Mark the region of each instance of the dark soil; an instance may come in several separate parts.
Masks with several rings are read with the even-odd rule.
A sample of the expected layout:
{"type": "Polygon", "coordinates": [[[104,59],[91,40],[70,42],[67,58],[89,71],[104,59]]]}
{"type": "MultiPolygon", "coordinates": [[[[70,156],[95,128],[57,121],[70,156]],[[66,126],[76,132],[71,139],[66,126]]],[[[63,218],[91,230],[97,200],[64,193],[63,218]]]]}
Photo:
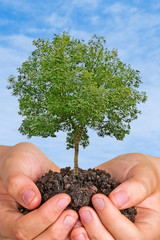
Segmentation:
{"type": "MultiPolygon", "coordinates": [[[[71,196],[71,202],[68,207],[78,212],[82,206],[89,206],[94,208],[91,201],[92,196],[97,193],[101,193],[107,196],[111,193],[113,189],[120,185],[113,180],[112,181],[110,174],[102,170],[98,170],[92,169],[85,170],[79,169],[78,177],[77,175],[76,177],[70,167],[66,167],[61,169],[60,173],[56,172],[52,172],[51,170],[36,181],[36,184],[40,191],[42,198],[41,205],[54,195],[61,193],[65,193],[71,196]]],[[[125,215],[129,219],[133,222],[135,221],[135,215],[137,214],[136,209],[134,207],[122,210],[121,209],[121,213],[125,215]]],[[[31,211],[23,207],[24,206],[19,206],[19,211],[25,214],[31,211]]]]}

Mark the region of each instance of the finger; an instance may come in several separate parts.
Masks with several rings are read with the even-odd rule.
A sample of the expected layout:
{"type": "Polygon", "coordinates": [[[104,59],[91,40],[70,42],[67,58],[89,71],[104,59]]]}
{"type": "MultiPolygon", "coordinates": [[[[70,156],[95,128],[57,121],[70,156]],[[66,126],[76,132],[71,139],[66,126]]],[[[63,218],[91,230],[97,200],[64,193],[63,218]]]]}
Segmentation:
{"type": "MultiPolygon", "coordinates": [[[[74,225],[71,232],[75,229],[77,228],[81,228],[82,227],[84,229],[81,221],[78,219],[74,225]]],[[[71,234],[69,234],[65,240],[71,240],[71,234]]]]}
{"type": "Polygon", "coordinates": [[[51,198],[46,202],[39,208],[25,215],[21,214],[18,212],[14,212],[8,211],[4,213],[4,221],[3,225],[7,227],[6,231],[10,233],[10,236],[15,236],[16,239],[33,239],[45,230],[51,225],[55,222],[62,212],[70,202],[71,200],[68,194],[60,194],[51,198]]]}
{"type": "Polygon", "coordinates": [[[142,164],[138,164],[131,168],[126,177],[126,180],[113,190],[109,197],[114,204],[120,209],[128,208],[130,207],[138,204],[153,193],[158,189],[158,176],[156,171],[150,163],[140,163],[142,164]]]}
{"type": "Polygon", "coordinates": [[[71,240],[92,240],[91,237],[90,239],[84,227],[78,227],[80,228],[73,229],[71,233],[71,240]]]}
{"type": "Polygon", "coordinates": [[[18,170],[18,169],[23,172],[26,172],[27,175],[30,174],[30,176],[33,180],[37,179],[37,176],[42,173],[50,169],[54,171],[58,171],[61,169],[51,161],[40,149],[33,144],[27,142],[23,142],[21,143],[14,145],[16,146],[11,147],[10,151],[7,152],[2,159],[0,163],[0,168],[5,170],[5,175],[4,172],[0,172],[0,177],[5,177],[6,173],[18,170]]]}
{"type": "Polygon", "coordinates": [[[106,238],[108,240],[113,240],[114,238],[112,236],[104,226],[101,222],[98,216],[94,210],[92,208],[88,207],[82,207],[79,212],[82,223],[86,230],[89,236],[89,238],[94,239],[101,240],[106,238]]]}
{"type": "Polygon", "coordinates": [[[74,228],[78,228],[83,226],[81,221],[79,219],[75,224],[73,228],[74,230],[74,228]]]}
{"type": "Polygon", "coordinates": [[[38,206],[41,200],[41,196],[38,189],[34,183],[38,178],[50,169],[54,171],[58,171],[60,169],[56,165],[45,156],[35,145],[28,143],[21,143],[14,146],[2,160],[0,163],[0,169],[3,169],[3,171],[0,171],[0,177],[3,183],[4,187],[12,198],[28,209],[32,209],[38,206]]]}
{"type": "Polygon", "coordinates": [[[35,184],[30,178],[25,175],[21,173],[13,174],[12,172],[12,174],[8,176],[5,183],[8,194],[17,202],[25,207],[25,208],[30,209],[36,208],[40,203],[41,201],[41,195],[39,191],[39,190],[35,184]]]}
{"type": "Polygon", "coordinates": [[[76,222],[78,218],[78,214],[75,211],[71,210],[65,210],[60,216],[55,223],[54,223],[45,231],[37,237],[36,236],[35,240],[43,240],[45,239],[50,240],[54,239],[55,240],[66,240],[67,237],[72,228],[76,222]]]}
{"type": "MultiPolygon", "coordinates": [[[[1,167],[4,170],[0,172],[0,177],[1,177],[4,188],[11,197],[17,202],[25,207],[29,209],[32,209],[36,207],[40,204],[41,200],[41,195],[37,187],[33,181],[30,176],[31,174],[31,169],[33,165],[29,158],[28,158],[27,154],[23,154],[26,156],[21,155],[21,153],[19,157],[19,153],[16,153],[16,157],[14,154],[10,156],[2,162],[1,167]],[[22,157],[21,159],[19,158],[22,157]]],[[[34,168],[38,171],[38,169],[34,168]]]]}
{"type": "Polygon", "coordinates": [[[100,194],[93,195],[92,202],[96,210],[101,221],[107,230],[113,235],[115,239],[121,240],[128,239],[143,239],[141,238],[140,238],[140,234],[135,224],[133,223],[123,215],[121,213],[108,198],[104,195],[100,194]]]}

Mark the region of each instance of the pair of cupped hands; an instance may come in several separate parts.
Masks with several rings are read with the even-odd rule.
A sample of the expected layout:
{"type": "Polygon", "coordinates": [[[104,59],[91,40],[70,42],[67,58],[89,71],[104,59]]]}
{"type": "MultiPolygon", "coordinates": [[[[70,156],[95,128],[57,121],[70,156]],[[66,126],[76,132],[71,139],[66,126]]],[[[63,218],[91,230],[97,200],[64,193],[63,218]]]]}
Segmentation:
{"type": "Polygon", "coordinates": [[[41,201],[41,196],[39,191],[34,182],[42,175],[50,169],[56,171],[61,170],[53,162],[34,145],[29,143],[20,143],[12,147],[1,145],[0,154],[0,240],[11,240],[15,239],[22,240],[115,240],[160,240],[160,158],[137,153],[133,153],[121,155],[96,167],[104,170],[110,173],[113,179],[122,183],[107,197],[102,194],[95,194],[92,199],[95,210],[86,206],[81,208],[78,214],[70,209],[65,210],[71,200],[70,196],[66,194],[59,194],[51,198],[38,208],[41,201]],[[134,224],[120,213],[119,209],[127,208],[132,206],[136,206],[137,212],[134,224]],[[17,210],[17,202],[27,208],[36,210],[24,215],[17,210]]]}

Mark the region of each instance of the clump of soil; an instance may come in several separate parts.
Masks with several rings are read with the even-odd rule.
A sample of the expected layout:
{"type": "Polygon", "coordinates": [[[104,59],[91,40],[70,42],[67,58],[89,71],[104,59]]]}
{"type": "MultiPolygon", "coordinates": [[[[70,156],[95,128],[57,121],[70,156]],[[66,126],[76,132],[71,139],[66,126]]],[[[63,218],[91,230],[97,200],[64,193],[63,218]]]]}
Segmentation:
{"type": "MultiPolygon", "coordinates": [[[[110,174],[102,170],[91,169],[85,170],[79,169],[78,175],[76,177],[70,167],[60,169],[60,173],[56,172],[52,172],[51,170],[36,181],[36,184],[40,191],[42,198],[41,205],[54,195],[61,193],[65,193],[71,196],[71,202],[68,207],[78,212],[82,206],[89,206],[94,208],[91,201],[92,196],[97,193],[101,193],[107,196],[112,192],[112,190],[116,188],[120,183],[116,183],[111,177],[110,174]]],[[[129,219],[133,222],[135,221],[135,215],[137,214],[136,209],[134,207],[122,210],[121,209],[121,213],[125,215],[129,219]]],[[[27,209],[22,206],[19,206],[19,211],[24,214],[32,211],[27,209]]]]}

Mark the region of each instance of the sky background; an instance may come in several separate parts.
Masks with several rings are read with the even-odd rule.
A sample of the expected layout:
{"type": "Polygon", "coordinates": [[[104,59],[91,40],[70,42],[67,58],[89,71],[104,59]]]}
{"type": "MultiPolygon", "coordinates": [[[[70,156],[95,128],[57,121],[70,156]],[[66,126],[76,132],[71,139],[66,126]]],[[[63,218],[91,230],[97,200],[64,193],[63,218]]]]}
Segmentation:
{"type": "Polygon", "coordinates": [[[127,135],[123,141],[118,141],[111,137],[99,138],[95,132],[89,131],[90,135],[90,144],[84,151],[80,146],[79,161],[79,166],[85,169],[93,167],[114,157],[121,154],[131,152],[139,152],[155,156],[160,156],[160,52],[160,0],[154,0],[112,1],[106,0],[50,0],[0,0],[0,144],[5,145],[13,145],[25,141],[33,143],[37,146],[53,161],[61,167],[69,166],[73,167],[74,150],[66,150],[66,133],[58,133],[57,138],[48,138],[34,137],[30,139],[18,132],[22,119],[18,114],[19,107],[17,98],[12,95],[6,87],[8,77],[12,74],[17,75],[17,68],[26,60],[33,50],[32,40],[39,38],[52,38],[54,33],[58,34],[65,30],[71,35],[81,39],[87,40],[95,34],[106,37],[108,49],[116,48],[121,61],[131,65],[132,68],[140,70],[143,83],[139,89],[147,92],[148,99],[146,103],[138,106],[142,113],[138,119],[132,122],[130,135],[127,135]]]}

